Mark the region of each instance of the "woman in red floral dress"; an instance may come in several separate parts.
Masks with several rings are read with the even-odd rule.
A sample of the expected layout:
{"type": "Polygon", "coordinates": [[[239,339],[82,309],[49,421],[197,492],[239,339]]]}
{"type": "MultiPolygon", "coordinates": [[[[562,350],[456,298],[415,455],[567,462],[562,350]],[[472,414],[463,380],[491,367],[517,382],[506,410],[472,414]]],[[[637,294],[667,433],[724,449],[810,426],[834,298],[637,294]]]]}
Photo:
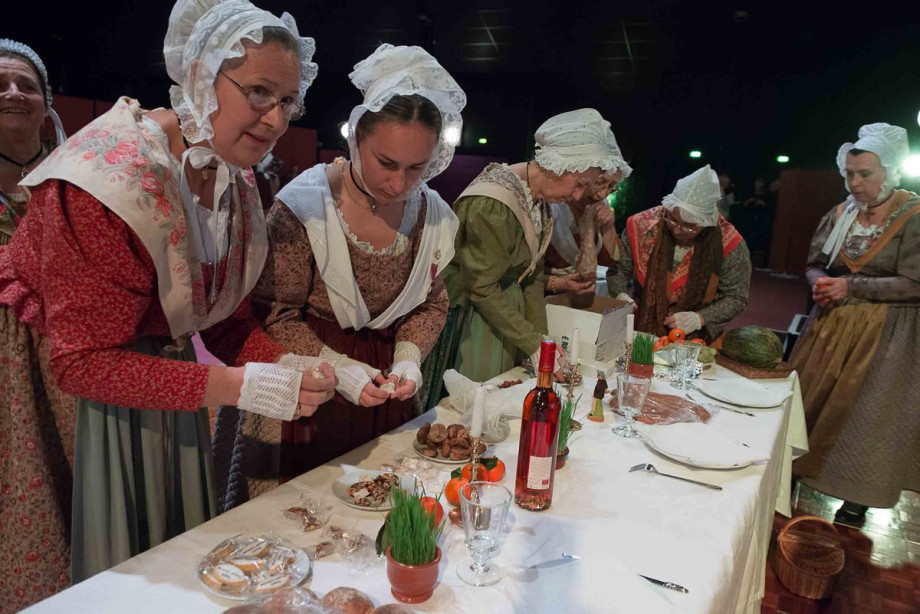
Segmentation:
{"type": "Polygon", "coordinates": [[[260,329],[245,298],[259,277],[268,249],[261,207],[250,167],[264,157],[302,109],[303,94],[315,75],[312,40],[300,37],[291,16],[276,17],[242,0],[180,0],[173,9],[164,51],[168,73],[178,85],[171,88],[172,110],[144,111],[136,101],[126,98],[71,138],[22,182],[33,189],[29,210],[10,246],[0,250],[0,369],[0,592],[5,596],[0,611],[15,611],[203,522],[215,513],[207,411],[203,407],[229,403],[285,421],[310,414],[331,396],[335,378],[329,366],[317,366],[317,378],[302,373],[316,361],[288,355],[260,329]],[[76,415],[56,412],[47,395],[49,376],[78,398],[76,415]],[[228,367],[196,364],[189,336],[196,332],[228,367]],[[38,368],[46,355],[51,370],[38,368]]]}

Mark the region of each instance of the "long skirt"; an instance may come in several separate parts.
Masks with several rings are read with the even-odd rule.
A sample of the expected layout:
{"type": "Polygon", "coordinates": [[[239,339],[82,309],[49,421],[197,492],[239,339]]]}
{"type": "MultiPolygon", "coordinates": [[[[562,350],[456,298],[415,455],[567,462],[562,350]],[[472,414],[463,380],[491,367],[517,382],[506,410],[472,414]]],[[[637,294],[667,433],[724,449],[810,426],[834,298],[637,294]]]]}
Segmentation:
{"type": "Polygon", "coordinates": [[[816,311],[792,358],[802,380],[810,452],[794,463],[794,471],[804,484],[841,499],[875,508],[891,508],[898,502],[902,490],[920,491],[920,375],[920,307],[894,304],[857,304],[816,311]]]}
{"type": "Polygon", "coordinates": [[[48,343],[35,329],[19,321],[10,307],[0,305],[0,489],[0,596],[0,613],[15,612],[70,586],[70,534],[75,399],[60,392],[50,374],[48,343]]]}
{"type": "MultiPolygon", "coordinates": [[[[220,497],[220,511],[227,511],[275,487],[358,447],[412,419],[416,415],[413,401],[392,399],[373,407],[364,407],[352,404],[337,393],[331,400],[322,405],[312,417],[291,422],[269,419],[231,407],[219,408],[214,437],[216,474],[220,497]]],[[[380,330],[365,328],[359,331],[343,329],[335,322],[307,316],[308,323],[320,339],[331,349],[384,371],[391,367],[395,348],[395,326],[380,330]]]]}
{"type": "MultiPolygon", "coordinates": [[[[211,476],[212,471],[208,412],[204,407],[196,412],[141,410],[79,399],[77,406],[75,467],[74,471],[72,573],[74,583],[85,579],[205,522],[216,514],[216,498],[211,476]]],[[[145,354],[178,360],[195,361],[195,352],[190,342],[181,350],[166,349],[173,340],[147,337],[135,341],[128,349],[145,354]]]]}
{"type": "Polygon", "coordinates": [[[459,341],[459,324],[467,313],[463,307],[457,306],[451,306],[448,312],[444,326],[435,345],[422,364],[421,369],[423,377],[423,384],[417,395],[419,408],[422,413],[437,405],[446,394],[443,383],[443,375],[449,369],[454,368],[453,364],[459,341]]]}

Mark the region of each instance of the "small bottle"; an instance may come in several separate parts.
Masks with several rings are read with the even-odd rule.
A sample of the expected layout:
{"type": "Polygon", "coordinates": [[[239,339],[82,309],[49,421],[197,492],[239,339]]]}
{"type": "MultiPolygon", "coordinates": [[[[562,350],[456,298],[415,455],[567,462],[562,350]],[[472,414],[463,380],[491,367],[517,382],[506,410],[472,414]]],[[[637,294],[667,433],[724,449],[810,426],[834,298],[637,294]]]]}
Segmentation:
{"type": "Polygon", "coordinates": [[[588,416],[589,420],[597,422],[604,422],[603,401],[608,384],[601,371],[598,371],[597,380],[593,395],[593,402],[592,411],[588,416]]]}
{"type": "Polygon", "coordinates": [[[547,509],[551,506],[558,441],[559,415],[561,407],[560,399],[552,388],[556,345],[554,341],[544,340],[541,345],[537,385],[524,399],[515,488],[515,503],[525,510],[538,511],[547,509]]]}

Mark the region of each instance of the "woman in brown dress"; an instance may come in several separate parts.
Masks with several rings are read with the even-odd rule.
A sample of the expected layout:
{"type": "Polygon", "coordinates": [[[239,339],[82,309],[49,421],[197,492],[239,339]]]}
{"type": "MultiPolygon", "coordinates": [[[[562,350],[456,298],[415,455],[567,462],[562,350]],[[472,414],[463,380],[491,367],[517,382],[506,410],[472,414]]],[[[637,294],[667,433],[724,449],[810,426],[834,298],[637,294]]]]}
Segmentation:
{"type": "Polygon", "coordinates": [[[271,249],[262,277],[252,296],[269,334],[291,352],[308,352],[333,364],[339,381],[335,398],[313,417],[289,424],[253,415],[222,415],[217,432],[218,447],[232,440],[234,449],[224,508],[228,508],[278,483],[326,462],[410,420],[416,414],[411,398],[422,383],[420,364],[437,339],[447,314],[448,297],[439,273],[452,257],[457,220],[449,206],[424,182],[444,170],[452,159],[454,146],[444,136],[459,129],[466,95],[433,57],[420,48],[382,45],[373,55],[356,65],[350,79],[364,94],[364,103],[353,110],[348,124],[351,161],[342,165],[318,165],[301,174],[280,192],[267,220],[271,249]],[[248,488],[241,487],[244,473],[248,488]]]}
{"type": "Polygon", "coordinates": [[[879,123],[861,127],[858,142],[843,144],[838,154],[838,165],[851,195],[824,216],[812,241],[806,273],[817,305],[811,316],[807,332],[796,348],[792,358],[802,380],[810,451],[793,466],[802,483],[844,500],[836,520],[860,524],[868,507],[891,508],[898,502],[902,490],[920,491],[920,412],[916,412],[920,393],[920,308],[920,195],[897,189],[900,165],[908,153],[907,133],[903,128],[879,123]]]}

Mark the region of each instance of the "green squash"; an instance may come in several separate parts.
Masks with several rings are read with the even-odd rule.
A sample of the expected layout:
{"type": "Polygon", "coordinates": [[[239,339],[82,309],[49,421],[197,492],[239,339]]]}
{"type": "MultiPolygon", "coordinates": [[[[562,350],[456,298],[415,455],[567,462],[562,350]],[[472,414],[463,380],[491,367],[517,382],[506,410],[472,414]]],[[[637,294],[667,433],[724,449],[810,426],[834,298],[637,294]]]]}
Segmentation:
{"type": "Polygon", "coordinates": [[[734,361],[760,369],[774,369],[782,359],[783,353],[782,343],[777,335],[772,331],[766,328],[758,326],[745,326],[726,332],[723,338],[721,351],[724,356],[734,361]]]}

